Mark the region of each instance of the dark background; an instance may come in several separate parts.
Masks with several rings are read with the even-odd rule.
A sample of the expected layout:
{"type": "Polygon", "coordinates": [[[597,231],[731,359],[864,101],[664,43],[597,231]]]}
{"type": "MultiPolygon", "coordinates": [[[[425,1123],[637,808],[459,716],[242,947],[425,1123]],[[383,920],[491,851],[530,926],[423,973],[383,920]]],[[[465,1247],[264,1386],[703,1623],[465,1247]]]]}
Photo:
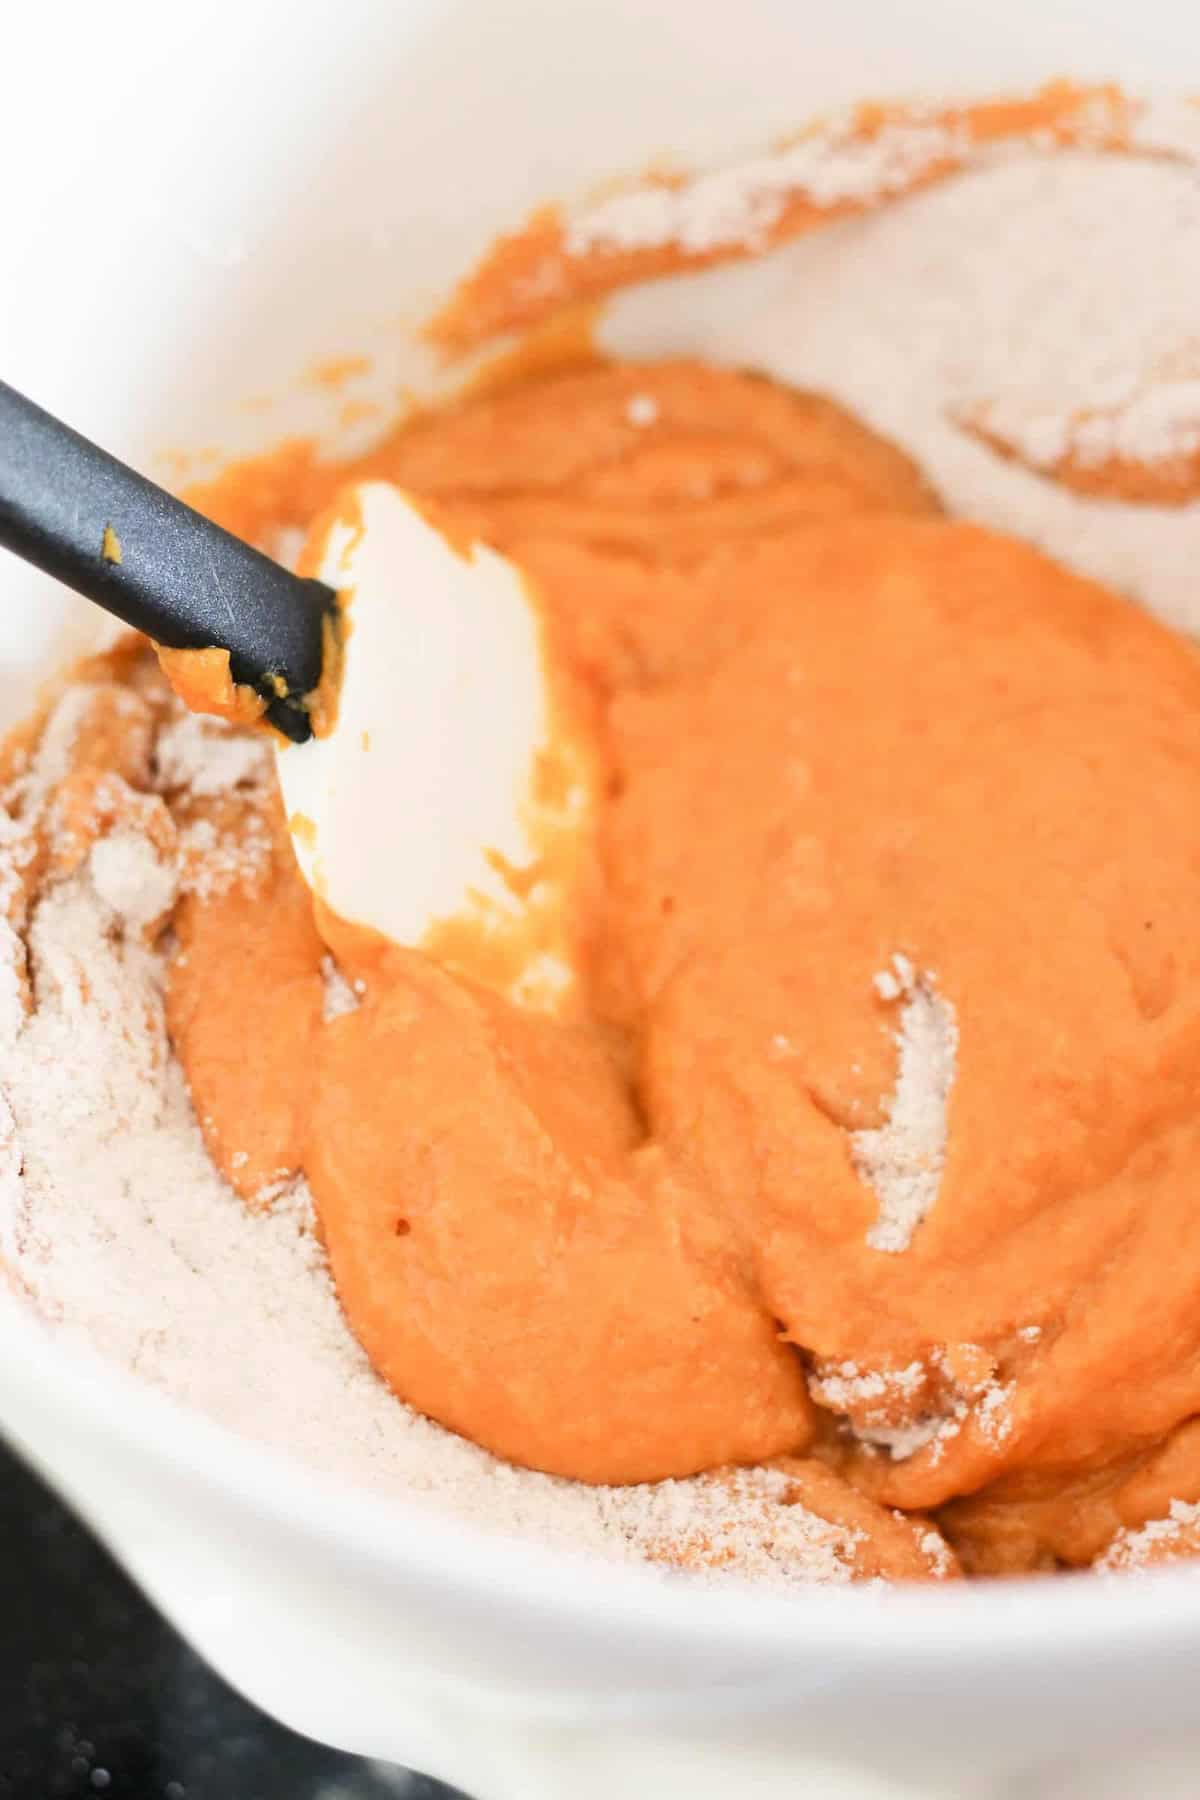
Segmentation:
{"type": "Polygon", "coordinates": [[[17,1459],[0,1445],[0,1800],[221,1800],[463,1800],[452,1789],[319,1748],[264,1718],[214,1676],[124,1578],[82,1526],[17,1459]]]}

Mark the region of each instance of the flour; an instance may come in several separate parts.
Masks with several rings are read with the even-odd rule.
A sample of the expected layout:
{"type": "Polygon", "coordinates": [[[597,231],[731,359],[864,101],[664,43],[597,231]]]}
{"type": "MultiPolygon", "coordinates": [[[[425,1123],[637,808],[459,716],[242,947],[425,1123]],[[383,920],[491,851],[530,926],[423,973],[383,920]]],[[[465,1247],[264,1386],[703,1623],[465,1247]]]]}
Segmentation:
{"type": "Polygon", "coordinates": [[[1000,1447],[1012,1434],[1015,1382],[998,1379],[993,1361],[980,1346],[966,1344],[954,1358],[945,1346],[936,1346],[925,1356],[897,1369],[866,1369],[852,1361],[816,1360],[809,1374],[809,1389],[817,1403],[840,1415],[853,1436],[870,1451],[886,1451],[893,1461],[901,1462],[929,1449],[933,1463],[940,1461],[946,1445],[969,1424],[992,1446],[1000,1447]]]}
{"type": "Polygon", "coordinates": [[[173,862],[168,863],[158,856],[145,837],[128,828],[119,828],[100,839],[93,847],[90,860],[91,881],[99,902],[128,925],[147,927],[172,907],[178,891],[178,872],[173,862]]]}
{"type": "Polygon", "coordinates": [[[155,747],[157,785],[166,792],[186,789],[196,797],[207,797],[265,779],[271,754],[265,740],[233,729],[222,719],[188,712],[174,720],[159,733],[155,747]]]}
{"type": "Polygon", "coordinates": [[[885,1124],[851,1134],[852,1158],[857,1172],[873,1189],[879,1201],[878,1217],[866,1235],[872,1249],[895,1254],[908,1248],[917,1228],[934,1203],[940,1185],[947,1140],[947,1109],[956,1066],[958,1034],[955,1012],[950,1003],[937,993],[931,976],[918,976],[908,958],[897,954],[890,969],[875,975],[876,992],[885,1003],[903,1002],[897,1031],[898,1069],[895,1091],[887,1102],[885,1124]]]}
{"type": "Polygon", "coordinates": [[[565,224],[564,247],[567,257],[583,257],[595,251],[621,253],[669,247],[685,255],[761,250],[789,205],[800,200],[819,211],[875,206],[916,186],[924,177],[1020,156],[1031,149],[1056,153],[1065,145],[1100,150],[1119,148],[1140,156],[1167,159],[1194,167],[1200,163],[1200,107],[1191,101],[1155,99],[1133,100],[1096,90],[1057,110],[1057,129],[1037,128],[1026,134],[976,144],[969,129],[948,110],[941,119],[930,106],[910,106],[903,115],[866,128],[857,109],[846,109],[766,152],[671,180],[643,181],[573,210],[565,224]]]}
{"type": "MultiPolygon", "coordinates": [[[[166,954],[147,945],[144,930],[189,867],[191,888],[210,890],[254,870],[215,832],[198,846],[197,821],[182,831],[175,860],[122,823],[100,837],[78,873],[47,888],[35,906],[28,935],[34,1008],[26,1018],[16,1002],[0,1040],[0,1259],[34,1309],[57,1333],[99,1350],[175,1400],[265,1445],[380,1496],[420,1501],[477,1525],[622,1562],[667,1564],[706,1582],[752,1577],[782,1587],[852,1580],[860,1534],[821,1519],[794,1499],[790,1479],[770,1469],[621,1489],[594,1488],[513,1468],[413,1412],[383,1387],[350,1333],[331,1284],[305,1185],[291,1184],[266,1211],[250,1212],[217,1175],[204,1147],[179,1064],[171,1053],[162,1009],[166,954]]],[[[256,777],[251,744],[207,723],[176,717],[159,733],[151,763],[161,783],[211,797],[256,777]]],[[[29,831],[44,809],[47,780],[63,778],[93,697],[75,686],[62,697],[23,785],[29,831]]],[[[333,1015],[358,1003],[356,993],[327,961],[327,1011],[333,1015]]],[[[20,821],[0,834],[0,870],[25,853],[20,821]]]]}
{"type": "Polygon", "coordinates": [[[1149,99],[1143,103],[1130,133],[1131,144],[1140,151],[1177,158],[1200,164],[1200,107],[1193,101],[1160,96],[1149,99]]]}
{"type": "Polygon", "coordinates": [[[844,1412],[863,1403],[891,1402],[912,1398],[922,1387],[927,1376],[923,1362],[915,1361],[898,1370],[864,1370],[851,1360],[835,1364],[823,1364],[811,1374],[809,1384],[814,1400],[834,1411],[844,1412]]]}
{"type": "MultiPolygon", "coordinates": [[[[866,1541],[863,1532],[822,1519],[791,1498],[792,1481],[784,1471],[765,1467],[733,1471],[719,1481],[667,1481],[639,1490],[610,1490],[607,1508],[611,1520],[656,1560],[711,1573],[732,1569],[760,1581],[789,1584],[799,1579],[835,1585],[851,1581],[855,1551],[866,1541]]],[[[922,1546],[930,1563],[942,1574],[949,1573],[948,1550],[936,1532],[930,1534],[938,1547],[922,1546]]]]}
{"type": "Polygon", "coordinates": [[[817,1362],[809,1373],[809,1389],[816,1403],[845,1418],[856,1438],[866,1446],[887,1450],[894,1461],[905,1460],[927,1446],[947,1423],[947,1418],[928,1415],[923,1408],[931,1374],[928,1364],[918,1359],[899,1369],[864,1369],[851,1360],[836,1362],[817,1362]]]}
{"type": "MultiPolygon", "coordinates": [[[[604,350],[631,358],[683,354],[760,369],[778,380],[831,394],[914,455],[951,512],[1031,540],[1074,568],[1133,596],[1174,626],[1200,634],[1200,508],[1124,503],[1076,495],[1041,471],[1069,451],[1096,462],[1114,453],[1171,461],[1200,444],[1200,332],[1191,298],[1200,287],[1200,182],[1193,167],[1080,151],[1008,154],[871,214],[827,226],[758,260],[656,282],[616,295],[607,304],[598,332],[604,350]],[[976,434],[984,426],[1014,452],[1007,458],[976,434]]],[[[1196,108],[1183,119],[1195,134],[1196,108]]]]}
{"type": "Polygon", "coordinates": [[[1200,1505],[1173,1499],[1170,1504],[1167,1516],[1149,1521],[1139,1528],[1121,1530],[1095,1564],[1097,1569],[1108,1572],[1137,1570],[1171,1558],[1172,1550],[1186,1555],[1190,1538],[1193,1551],[1200,1534],[1200,1505]]]}
{"type": "Polygon", "coordinates": [[[800,194],[819,207],[877,200],[904,189],[933,168],[961,159],[968,146],[963,133],[918,120],[886,124],[874,135],[864,136],[853,113],[847,114],[785,147],[739,163],[700,174],[680,185],[643,185],[620,193],[574,214],[567,224],[566,254],[579,257],[596,248],[626,251],[672,244],[685,253],[704,253],[735,245],[753,250],[762,247],[790,200],[800,194]]]}

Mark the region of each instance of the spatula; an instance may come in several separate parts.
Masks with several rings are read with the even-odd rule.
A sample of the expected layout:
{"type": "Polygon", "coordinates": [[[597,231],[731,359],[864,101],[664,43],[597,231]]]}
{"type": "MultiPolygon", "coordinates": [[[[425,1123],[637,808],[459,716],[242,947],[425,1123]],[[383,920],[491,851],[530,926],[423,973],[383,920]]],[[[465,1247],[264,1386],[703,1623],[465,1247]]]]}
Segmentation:
{"type": "Polygon", "coordinates": [[[319,581],[300,578],[155,485],[8,386],[0,382],[0,543],[164,646],[177,649],[226,648],[234,681],[252,688],[266,700],[266,718],[292,742],[304,742],[312,733],[305,698],[317,688],[322,672],[323,622],[335,606],[335,593],[319,581]]]}
{"type": "Polygon", "coordinates": [[[335,914],[401,944],[420,945],[437,921],[470,916],[487,939],[519,928],[527,904],[502,871],[538,868],[548,832],[558,845],[559,876],[545,870],[533,891],[545,919],[505,977],[506,990],[529,1004],[552,1004],[568,979],[566,941],[553,922],[570,882],[566,835],[583,835],[590,808],[591,756],[582,727],[557,718],[545,665],[540,608],[517,567],[489,548],[453,546],[400,489],[379,480],[346,492],[356,529],[330,531],[320,552],[322,580],[300,579],[110,456],[10,388],[0,384],[0,543],[167,647],[228,649],[231,675],[264,697],[267,718],[289,742],[276,742],[276,759],[284,806],[302,874],[335,914]],[[340,597],[349,631],[335,730],[316,738],[305,702],[322,677],[324,623],[340,597]],[[540,792],[551,750],[567,785],[554,799],[540,792]]]}

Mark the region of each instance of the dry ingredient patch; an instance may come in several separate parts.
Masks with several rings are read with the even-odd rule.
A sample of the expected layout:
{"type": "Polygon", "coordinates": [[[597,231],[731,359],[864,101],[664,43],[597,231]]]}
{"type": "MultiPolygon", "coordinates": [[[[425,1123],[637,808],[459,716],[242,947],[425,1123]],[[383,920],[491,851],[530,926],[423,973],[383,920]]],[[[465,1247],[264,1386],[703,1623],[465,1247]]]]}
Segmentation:
{"type": "Polygon", "coordinates": [[[856,1170],[874,1191],[879,1201],[878,1217],[866,1234],[870,1248],[892,1254],[907,1250],[917,1228],[936,1201],[946,1155],[948,1105],[955,1074],[959,1032],[953,1006],[937,992],[934,977],[927,972],[919,975],[909,958],[897,952],[890,967],[874,976],[875,992],[883,1004],[900,1006],[899,1025],[893,1033],[899,1054],[895,1089],[887,1103],[884,1125],[852,1133],[852,1157],[856,1170]]]}

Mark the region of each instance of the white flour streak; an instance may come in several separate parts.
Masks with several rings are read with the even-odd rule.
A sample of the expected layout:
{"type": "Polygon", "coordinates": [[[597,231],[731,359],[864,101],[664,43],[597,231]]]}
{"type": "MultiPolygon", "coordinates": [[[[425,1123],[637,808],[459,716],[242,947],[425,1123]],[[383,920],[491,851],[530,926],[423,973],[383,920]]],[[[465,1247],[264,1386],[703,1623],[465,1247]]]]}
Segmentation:
{"type": "Polygon", "coordinates": [[[902,1000],[899,1027],[895,1035],[899,1053],[897,1080],[884,1125],[852,1133],[852,1154],[856,1170],[877,1194],[880,1213],[866,1236],[870,1247],[893,1254],[909,1248],[914,1232],[935,1202],[941,1179],[947,1139],[947,1109],[956,1066],[958,1033],[954,1008],[935,989],[931,976],[917,976],[907,958],[896,956],[892,970],[876,977],[876,989],[885,1001],[902,1000]]]}

